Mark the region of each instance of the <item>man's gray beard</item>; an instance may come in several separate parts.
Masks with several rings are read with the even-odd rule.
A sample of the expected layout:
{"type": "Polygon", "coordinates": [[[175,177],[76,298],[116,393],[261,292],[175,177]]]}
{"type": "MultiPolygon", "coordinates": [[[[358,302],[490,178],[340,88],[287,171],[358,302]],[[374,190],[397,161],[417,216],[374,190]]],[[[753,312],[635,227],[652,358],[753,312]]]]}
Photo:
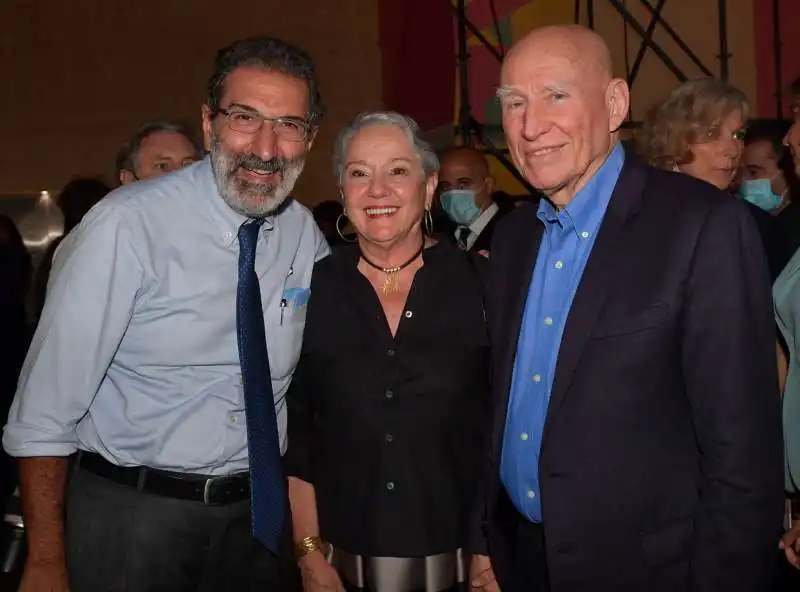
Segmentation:
{"type": "Polygon", "coordinates": [[[236,162],[236,156],[225,151],[217,140],[213,138],[210,153],[213,173],[216,186],[221,197],[232,210],[248,218],[263,218],[273,214],[280,209],[292,190],[304,167],[305,161],[305,155],[293,159],[280,173],[281,177],[279,184],[265,183],[256,183],[237,179],[234,175],[239,166],[236,162]]]}

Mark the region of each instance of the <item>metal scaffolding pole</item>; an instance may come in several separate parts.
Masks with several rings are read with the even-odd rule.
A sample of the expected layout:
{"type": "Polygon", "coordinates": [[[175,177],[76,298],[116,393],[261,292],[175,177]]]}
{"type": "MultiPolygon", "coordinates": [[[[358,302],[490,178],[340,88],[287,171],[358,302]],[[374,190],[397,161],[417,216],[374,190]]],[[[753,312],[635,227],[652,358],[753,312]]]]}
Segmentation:
{"type": "Polygon", "coordinates": [[[460,96],[459,121],[457,132],[465,146],[471,145],[476,140],[510,172],[513,177],[532,194],[537,193],[508,159],[502,150],[497,147],[486,134],[482,124],[475,119],[472,113],[469,95],[469,55],[467,37],[467,31],[472,32],[483,45],[488,48],[491,54],[501,63],[502,59],[500,52],[487,40],[467,17],[466,0],[456,0],[455,5],[451,4],[456,12],[457,22],[459,88],[460,96]]]}
{"type": "MultiPolygon", "coordinates": [[[[707,76],[713,76],[712,71],[704,65],[699,58],[683,40],[665,18],[661,15],[659,15],[658,23],[662,30],[670,36],[673,41],[698,68],[707,76]]],[[[649,0],[640,0],[640,2],[652,15],[655,11],[649,0]]]]}
{"type": "Polygon", "coordinates": [[[774,74],[776,111],[776,117],[783,118],[783,92],[782,69],[782,41],[780,13],[780,0],[773,0],[772,6],[773,28],[774,74]]]}
{"type": "Polygon", "coordinates": [[[720,75],[722,80],[727,82],[729,78],[729,59],[731,56],[728,51],[727,32],[727,0],[718,0],[719,32],[719,38],[720,52],[719,56],[720,62],[720,75]]]}
{"type": "Polygon", "coordinates": [[[470,128],[471,108],[470,104],[468,76],[469,62],[469,57],[467,41],[467,27],[466,0],[457,0],[456,8],[457,12],[458,25],[457,29],[458,39],[459,84],[460,94],[459,126],[462,137],[463,144],[468,145],[470,141],[470,128]]]}

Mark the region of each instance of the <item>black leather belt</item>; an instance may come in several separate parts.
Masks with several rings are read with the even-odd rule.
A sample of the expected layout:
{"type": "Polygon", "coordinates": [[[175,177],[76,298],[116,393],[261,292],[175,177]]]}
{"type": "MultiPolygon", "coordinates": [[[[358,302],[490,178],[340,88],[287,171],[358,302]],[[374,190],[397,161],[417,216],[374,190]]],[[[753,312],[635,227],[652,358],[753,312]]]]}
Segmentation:
{"type": "Polygon", "coordinates": [[[200,475],[175,473],[146,467],[121,467],[109,462],[98,454],[79,450],[75,460],[76,468],[81,468],[117,483],[150,493],[167,497],[201,502],[207,505],[214,506],[224,505],[248,499],[250,492],[249,472],[244,472],[228,476],[208,477],[200,475]]]}

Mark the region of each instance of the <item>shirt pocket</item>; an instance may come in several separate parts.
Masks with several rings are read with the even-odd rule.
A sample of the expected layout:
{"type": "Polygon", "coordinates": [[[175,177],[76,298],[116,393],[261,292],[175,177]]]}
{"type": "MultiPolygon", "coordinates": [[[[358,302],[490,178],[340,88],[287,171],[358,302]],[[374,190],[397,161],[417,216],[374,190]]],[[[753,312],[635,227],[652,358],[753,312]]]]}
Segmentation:
{"type": "Polygon", "coordinates": [[[307,308],[310,295],[310,289],[299,287],[293,287],[284,289],[282,297],[282,305],[284,308],[284,322],[288,322],[290,325],[305,324],[307,308]]]}
{"type": "Polygon", "coordinates": [[[272,374],[278,380],[292,375],[300,355],[310,290],[302,287],[286,287],[281,295],[279,315],[273,319],[272,325],[268,324],[269,350],[272,374]]]}

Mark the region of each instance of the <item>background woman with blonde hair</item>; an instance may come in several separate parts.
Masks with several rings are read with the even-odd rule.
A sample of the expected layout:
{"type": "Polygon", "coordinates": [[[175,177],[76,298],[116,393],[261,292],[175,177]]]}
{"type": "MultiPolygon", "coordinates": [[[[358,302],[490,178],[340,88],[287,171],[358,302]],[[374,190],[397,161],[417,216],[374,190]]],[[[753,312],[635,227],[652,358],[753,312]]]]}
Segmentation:
{"type": "Polygon", "coordinates": [[[750,111],[743,91],[724,82],[710,78],[688,81],[672,90],[667,97],[653,112],[649,120],[637,137],[640,148],[649,164],[665,169],[676,170],[703,180],[724,190],[730,188],[737,176],[744,147],[745,125],[750,111]]]}

